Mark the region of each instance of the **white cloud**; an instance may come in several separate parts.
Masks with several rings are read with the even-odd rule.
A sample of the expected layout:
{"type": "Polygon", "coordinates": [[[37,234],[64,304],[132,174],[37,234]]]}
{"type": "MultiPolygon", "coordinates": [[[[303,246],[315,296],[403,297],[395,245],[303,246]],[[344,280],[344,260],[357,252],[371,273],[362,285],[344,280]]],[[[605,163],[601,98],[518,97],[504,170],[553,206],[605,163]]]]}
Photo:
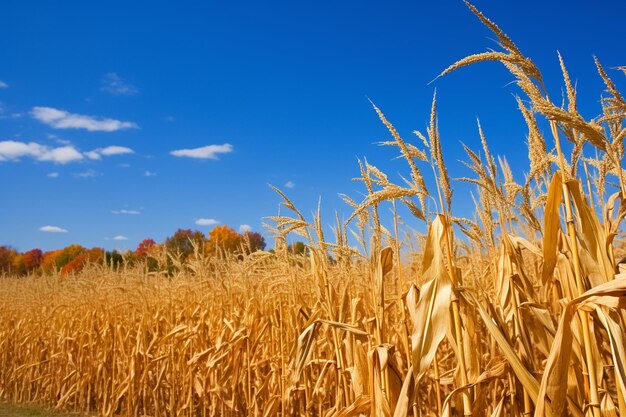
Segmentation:
{"type": "Polygon", "coordinates": [[[288,181],[283,185],[287,188],[293,188],[295,187],[295,183],[292,181],[288,181]]]}
{"type": "Polygon", "coordinates": [[[106,156],[125,154],[131,154],[135,152],[131,149],[127,147],[117,146],[109,146],[100,150],[99,149],[99,153],[106,156]]]}
{"type": "MultiPolygon", "coordinates": [[[[70,162],[82,160],[86,157],[93,160],[100,160],[103,155],[108,156],[135,153],[132,149],[120,146],[109,146],[82,153],[73,146],[68,144],[64,146],[56,147],[52,147],[33,142],[29,143],[9,140],[0,142],[0,161],[7,160],[18,160],[23,157],[29,157],[41,161],[48,161],[63,164],[70,162]]],[[[63,143],[69,143],[64,141],[63,143]]]]}
{"type": "Polygon", "coordinates": [[[135,152],[128,147],[116,146],[107,146],[109,147],[96,149],[85,153],[88,158],[93,160],[97,160],[101,159],[101,156],[110,156],[114,155],[131,154],[135,152]]]}
{"type": "Polygon", "coordinates": [[[107,73],[104,77],[101,82],[101,90],[115,96],[131,96],[137,94],[138,92],[137,88],[126,82],[116,73],[107,73]]]}
{"type": "Polygon", "coordinates": [[[170,122],[174,122],[176,120],[175,117],[170,115],[165,117],[165,121],[170,122]]]}
{"type": "Polygon", "coordinates": [[[121,235],[118,235],[114,237],[113,240],[118,241],[125,241],[129,239],[125,236],[121,235]]]}
{"type": "Polygon", "coordinates": [[[37,230],[44,232],[51,233],[68,233],[68,230],[55,226],[47,225],[45,226],[41,227],[37,230]]]}
{"type": "Polygon", "coordinates": [[[120,210],[112,210],[112,213],[115,214],[138,215],[142,213],[141,212],[137,210],[132,210],[122,209],[120,210]]]}
{"type": "Polygon", "coordinates": [[[147,170],[144,172],[144,176],[149,177],[153,177],[157,175],[156,172],[152,172],[152,171],[147,170]]]}
{"type": "Polygon", "coordinates": [[[51,178],[57,178],[59,177],[59,173],[55,172],[50,172],[52,173],[48,173],[47,176],[51,178]]]}
{"type": "Polygon", "coordinates": [[[72,146],[65,146],[53,148],[33,142],[28,143],[15,141],[2,141],[0,144],[0,161],[5,160],[18,160],[23,157],[29,157],[41,161],[48,161],[62,164],[83,159],[83,155],[72,146]]]}
{"type": "Polygon", "coordinates": [[[219,223],[219,221],[211,218],[200,218],[195,221],[196,226],[197,225],[204,226],[211,226],[219,223]]]}
{"type": "Polygon", "coordinates": [[[2,141],[0,144],[0,160],[9,160],[18,159],[24,156],[37,157],[42,154],[43,150],[43,146],[33,142],[29,143],[20,142],[14,141],[2,141]]]}
{"type": "Polygon", "coordinates": [[[127,129],[138,128],[137,124],[133,122],[120,121],[115,119],[90,116],[70,113],[66,111],[48,107],[33,107],[31,114],[33,118],[56,129],[85,129],[89,131],[101,131],[110,132],[127,129]]]}
{"type": "Polygon", "coordinates": [[[64,146],[62,147],[54,148],[47,151],[38,159],[42,161],[49,161],[62,164],[83,159],[83,156],[72,146],[64,146]]]}
{"type": "Polygon", "coordinates": [[[8,88],[8,84],[7,84],[1,80],[0,81],[0,89],[4,89],[8,88]]]}
{"type": "Polygon", "coordinates": [[[239,229],[240,233],[243,233],[252,231],[252,227],[251,226],[246,224],[243,224],[239,226],[239,229]]]}
{"type": "Polygon", "coordinates": [[[202,159],[218,159],[217,155],[223,153],[229,153],[233,151],[233,146],[227,143],[220,145],[210,145],[198,148],[190,149],[185,149],[175,150],[171,152],[170,151],[171,155],[178,157],[186,157],[202,159]]]}

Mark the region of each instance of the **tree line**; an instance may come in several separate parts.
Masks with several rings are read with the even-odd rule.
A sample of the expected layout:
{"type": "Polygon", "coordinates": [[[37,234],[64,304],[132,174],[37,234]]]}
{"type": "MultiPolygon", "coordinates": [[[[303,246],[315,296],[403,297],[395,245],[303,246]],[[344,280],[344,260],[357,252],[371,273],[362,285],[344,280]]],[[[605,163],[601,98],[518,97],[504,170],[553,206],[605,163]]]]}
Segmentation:
{"type": "Polygon", "coordinates": [[[104,263],[115,267],[125,262],[130,264],[144,262],[150,267],[156,267],[155,259],[164,256],[168,259],[183,263],[195,254],[201,254],[208,257],[232,254],[242,255],[265,249],[266,245],[265,239],[259,233],[248,231],[241,233],[226,225],[215,226],[207,235],[199,231],[188,229],[179,229],[160,243],[150,238],[142,240],[134,251],[130,250],[122,253],[115,250],[107,251],[103,248],[86,248],[77,244],[72,244],[62,249],[44,252],[37,248],[24,252],[20,252],[8,246],[0,246],[0,275],[24,275],[36,273],[49,274],[56,272],[67,274],[78,272],[91,263],[104,263]]]}

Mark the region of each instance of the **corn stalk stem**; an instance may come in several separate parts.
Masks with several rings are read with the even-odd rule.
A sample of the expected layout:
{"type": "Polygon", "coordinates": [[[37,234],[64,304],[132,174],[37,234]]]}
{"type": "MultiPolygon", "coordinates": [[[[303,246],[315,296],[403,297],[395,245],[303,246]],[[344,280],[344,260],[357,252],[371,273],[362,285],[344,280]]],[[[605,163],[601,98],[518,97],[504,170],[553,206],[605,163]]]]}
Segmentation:
{"type": "Polygon", "coordinates": [[[619,415],[621,416],[625,416],[626,414],[626,402],[622,393],[622,389],[621,385],[622,385],[618,375],[616,374],[619,372],[616,367],[614,367],[615,373],[616,388],[618,400],[618,405],[619,415]]]}
{"type": "Polygon", "coordinates": [[[394,248],[395,255],[394,262],[396,272],[395,275],[395,287],[396,293],[395,295],[399,297],[402,293],[402,267],[400,255],[400,248],[401,246],[399,238],[398,218],[396,202],[394,198],[393,202],[394,228],[395,241],[394,248]]]}
{"type": "MultiPolygon", "coordinates": [[[[576,233],[570,197],[566,182],[565,167],[565,163],[560,143],[557,127],[555,121],[550,121],[551,129],[554,137],[559,160],[561,166],[560,173],[561,173],[563,198],[565,203],[567,233],[571,244],[574,271],[578,293],[582,294],[586,291],[582,278],[576,233]]],[[[592,408],[594,417],[601,417],[600,412],[600,406],[596,368],[591,347],[591,332],[589,326],[589,317],[587,312],[581,310],[578,312],[582,326],[586,361],[588,370],[588,378],[591,403],[589,404],[592,408]]]]}
{"type": "MultiPolygon", "coordinates": [[[[454,267],[449,231],[445,229],[444,236],[444,242],[446,249],[446,253],[448,260],[448,266],[450,278],[452,283],[453,293],[451,303],[452,305],[455,336],[457,344],[461,383],[462,386],[466,386],[468,382],[464,352],[464,348],[460,310],[458,291],[458,283],[454,271],[454,267]]],[[[471,400],[468,392],[465,389],[462,393],[464,416],[471,416],[471,400]]],[[[445,215],[447,224],[449,221],[448,216],[445,215]]]]}
{"type": "Polygon", "coordinates": [[[433,361],[433,365],[435,385],[436,400],[437,410],[437,415],[440,416],[442,411],[442,404],[441,393],[440,378],[438,362],[437,355],[435,351],[435,356],[433,361]]]}
{"type": "MultiPolygon", "coordinates": [[[[511,296],[513,303],[513,307],[515,312],[514,317],[514,335],[516,339],[519,338],[520,340],[520,345],[525,346],[521,342],[522,334],[521,325],[519,317],[519,307],[520,303],[518,298],[519,296],[515,288],[515,285],[511,279],[510,288],[511,286],[511,296]]],[[[523,390],[524,407],[524,411],[523,415],[527,417],[531,415],[532,411],[532,406],[529,394],[526,388],[522,386],[523,390]]],[[[510,271],[512,271],[512,264],[511,259],[507,256],[507,261],[510,271]]]]}

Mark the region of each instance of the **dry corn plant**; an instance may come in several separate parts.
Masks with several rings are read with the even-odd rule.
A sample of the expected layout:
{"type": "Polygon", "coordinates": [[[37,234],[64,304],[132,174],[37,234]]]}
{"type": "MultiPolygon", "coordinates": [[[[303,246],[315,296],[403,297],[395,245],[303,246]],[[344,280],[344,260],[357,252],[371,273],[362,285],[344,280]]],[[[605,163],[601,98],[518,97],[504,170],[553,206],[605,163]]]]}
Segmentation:
{"type": "MultiPolygon", "coordinates": [[[[456,179],[476,185],[474,219],[455,217],[452,208],[453,185],[445,164],[434,96],[429,124],[414,144],[404,140],[378,107],[373,108],[392,136],[380,145],[397,147],[410,173],[397,184],[368,160],[360,161],[360,178],[367,193],[362,202],[343,196],[354,212],[345,223],[335,217],[332,239],[326,239],[320,207],[309,222],[284,193],[275,188],[287,213],[268,218],[276,241],[275,253],[261,252],[234,257],[222,252],[210,258],[200,250],[172,277],[140,267],[113,269],[96,265],[64,280],[56,276],[1,279],[0,286],[0,398],[108,416],[361,416],[530,416],[626,416],[626,368],[625,327],[626,275],[619,273],[614,248],[626,210],[624,173],[621,167],[624,150],[626,102],[597,59],[595,63],[607,89],[599,116],[587,121],[578,111],[576,94],[562,57],[558,56],[565,86],[564,105],[555,105],[548,95],[540,71],[496,25],[468,3],[470,10],[497,36],[501,49],[465,57],[442,72],[442,76],[466,66],[488,60],[501,62],[515,78],[520,94],[516,103],[528,127],[529,170],[523,183],[517,183],[505,157],[493,157],[479,122],[480,154],[466,146],[468,177],[456,179]],[[427,235],[417,239],[397,213],[400,204],[427,227],[427,235]],[[307,252],[292,254],[286,242],[291,233],[306,239],[307,252]],[[423,168],[434,171],[435,181],[429,187],[423,168]],[[386,209],[391,209],[392,226],[385,226],[386,209]]],[[[152,255],[164,272],[169,261],[165,252],[152,255]]]]}

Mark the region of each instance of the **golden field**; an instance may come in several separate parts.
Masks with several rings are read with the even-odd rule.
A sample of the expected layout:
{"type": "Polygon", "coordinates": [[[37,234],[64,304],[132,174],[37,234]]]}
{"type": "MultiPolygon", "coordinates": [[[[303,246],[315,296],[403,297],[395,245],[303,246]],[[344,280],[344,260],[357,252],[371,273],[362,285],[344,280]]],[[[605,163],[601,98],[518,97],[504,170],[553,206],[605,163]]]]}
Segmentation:
{"type": "Polygon", "coordinates": [[[626,182],[623,168],[626,102],[599,61],[595,63],[606,86],[598,116],[588,121],[578,112],[576,92],[561,58],[565,100],[548,98],[540,71],[495,24],[470,5],[470,9],[498,38],[502,50],[472,55],[450,66],[442,75],[485,60],[500,61],[515,78],[520,94],[516,101],[527,126],[529,168],[523,183],[517,183],[505,159],[493,158],[480,127],[481,152],[466,149],[472,177],[460,179],[476,185],[476,218],[457,218],[451,210],[453,189],[438,132],[435,98],[428,128],[413,142],[403,140],[379,108],[374,108],[392,136],[384,145],[396,147],[408,167],[409,175],[398,185],[374,165],[362,161],[360,178],[368,194],[361,202],[344,197],[354,210],[348,222],[337,221],[332,236],[325,235],[320,212],[308,221],[282,192],[283,214],[269,218],[276,252],[207,255],[201,250],[173,269],[165,252],[152,254],[156,272],[141,263],[114,268],[96,263],[75,274],[0,278],[0,398],[19,403],[35,403],[78,412],[128,416],[435,416],[626,416],[625,275],[620,274],[617,239],[626,208],[626,182]],[[404,237],[397,208],[402,205],[427,225],[427,235],[404,237]],[[286,247],[290,232],[307,239],[307,252],[295,255],[286,247]],[[422,172],[434,170],[437,184],[428,184],[422,172]],[[426,211],[426,200],[436,201],[436,211],[426,211]],[[388,225],[386,213],[391,206],[394,213],[388,225]]]}

